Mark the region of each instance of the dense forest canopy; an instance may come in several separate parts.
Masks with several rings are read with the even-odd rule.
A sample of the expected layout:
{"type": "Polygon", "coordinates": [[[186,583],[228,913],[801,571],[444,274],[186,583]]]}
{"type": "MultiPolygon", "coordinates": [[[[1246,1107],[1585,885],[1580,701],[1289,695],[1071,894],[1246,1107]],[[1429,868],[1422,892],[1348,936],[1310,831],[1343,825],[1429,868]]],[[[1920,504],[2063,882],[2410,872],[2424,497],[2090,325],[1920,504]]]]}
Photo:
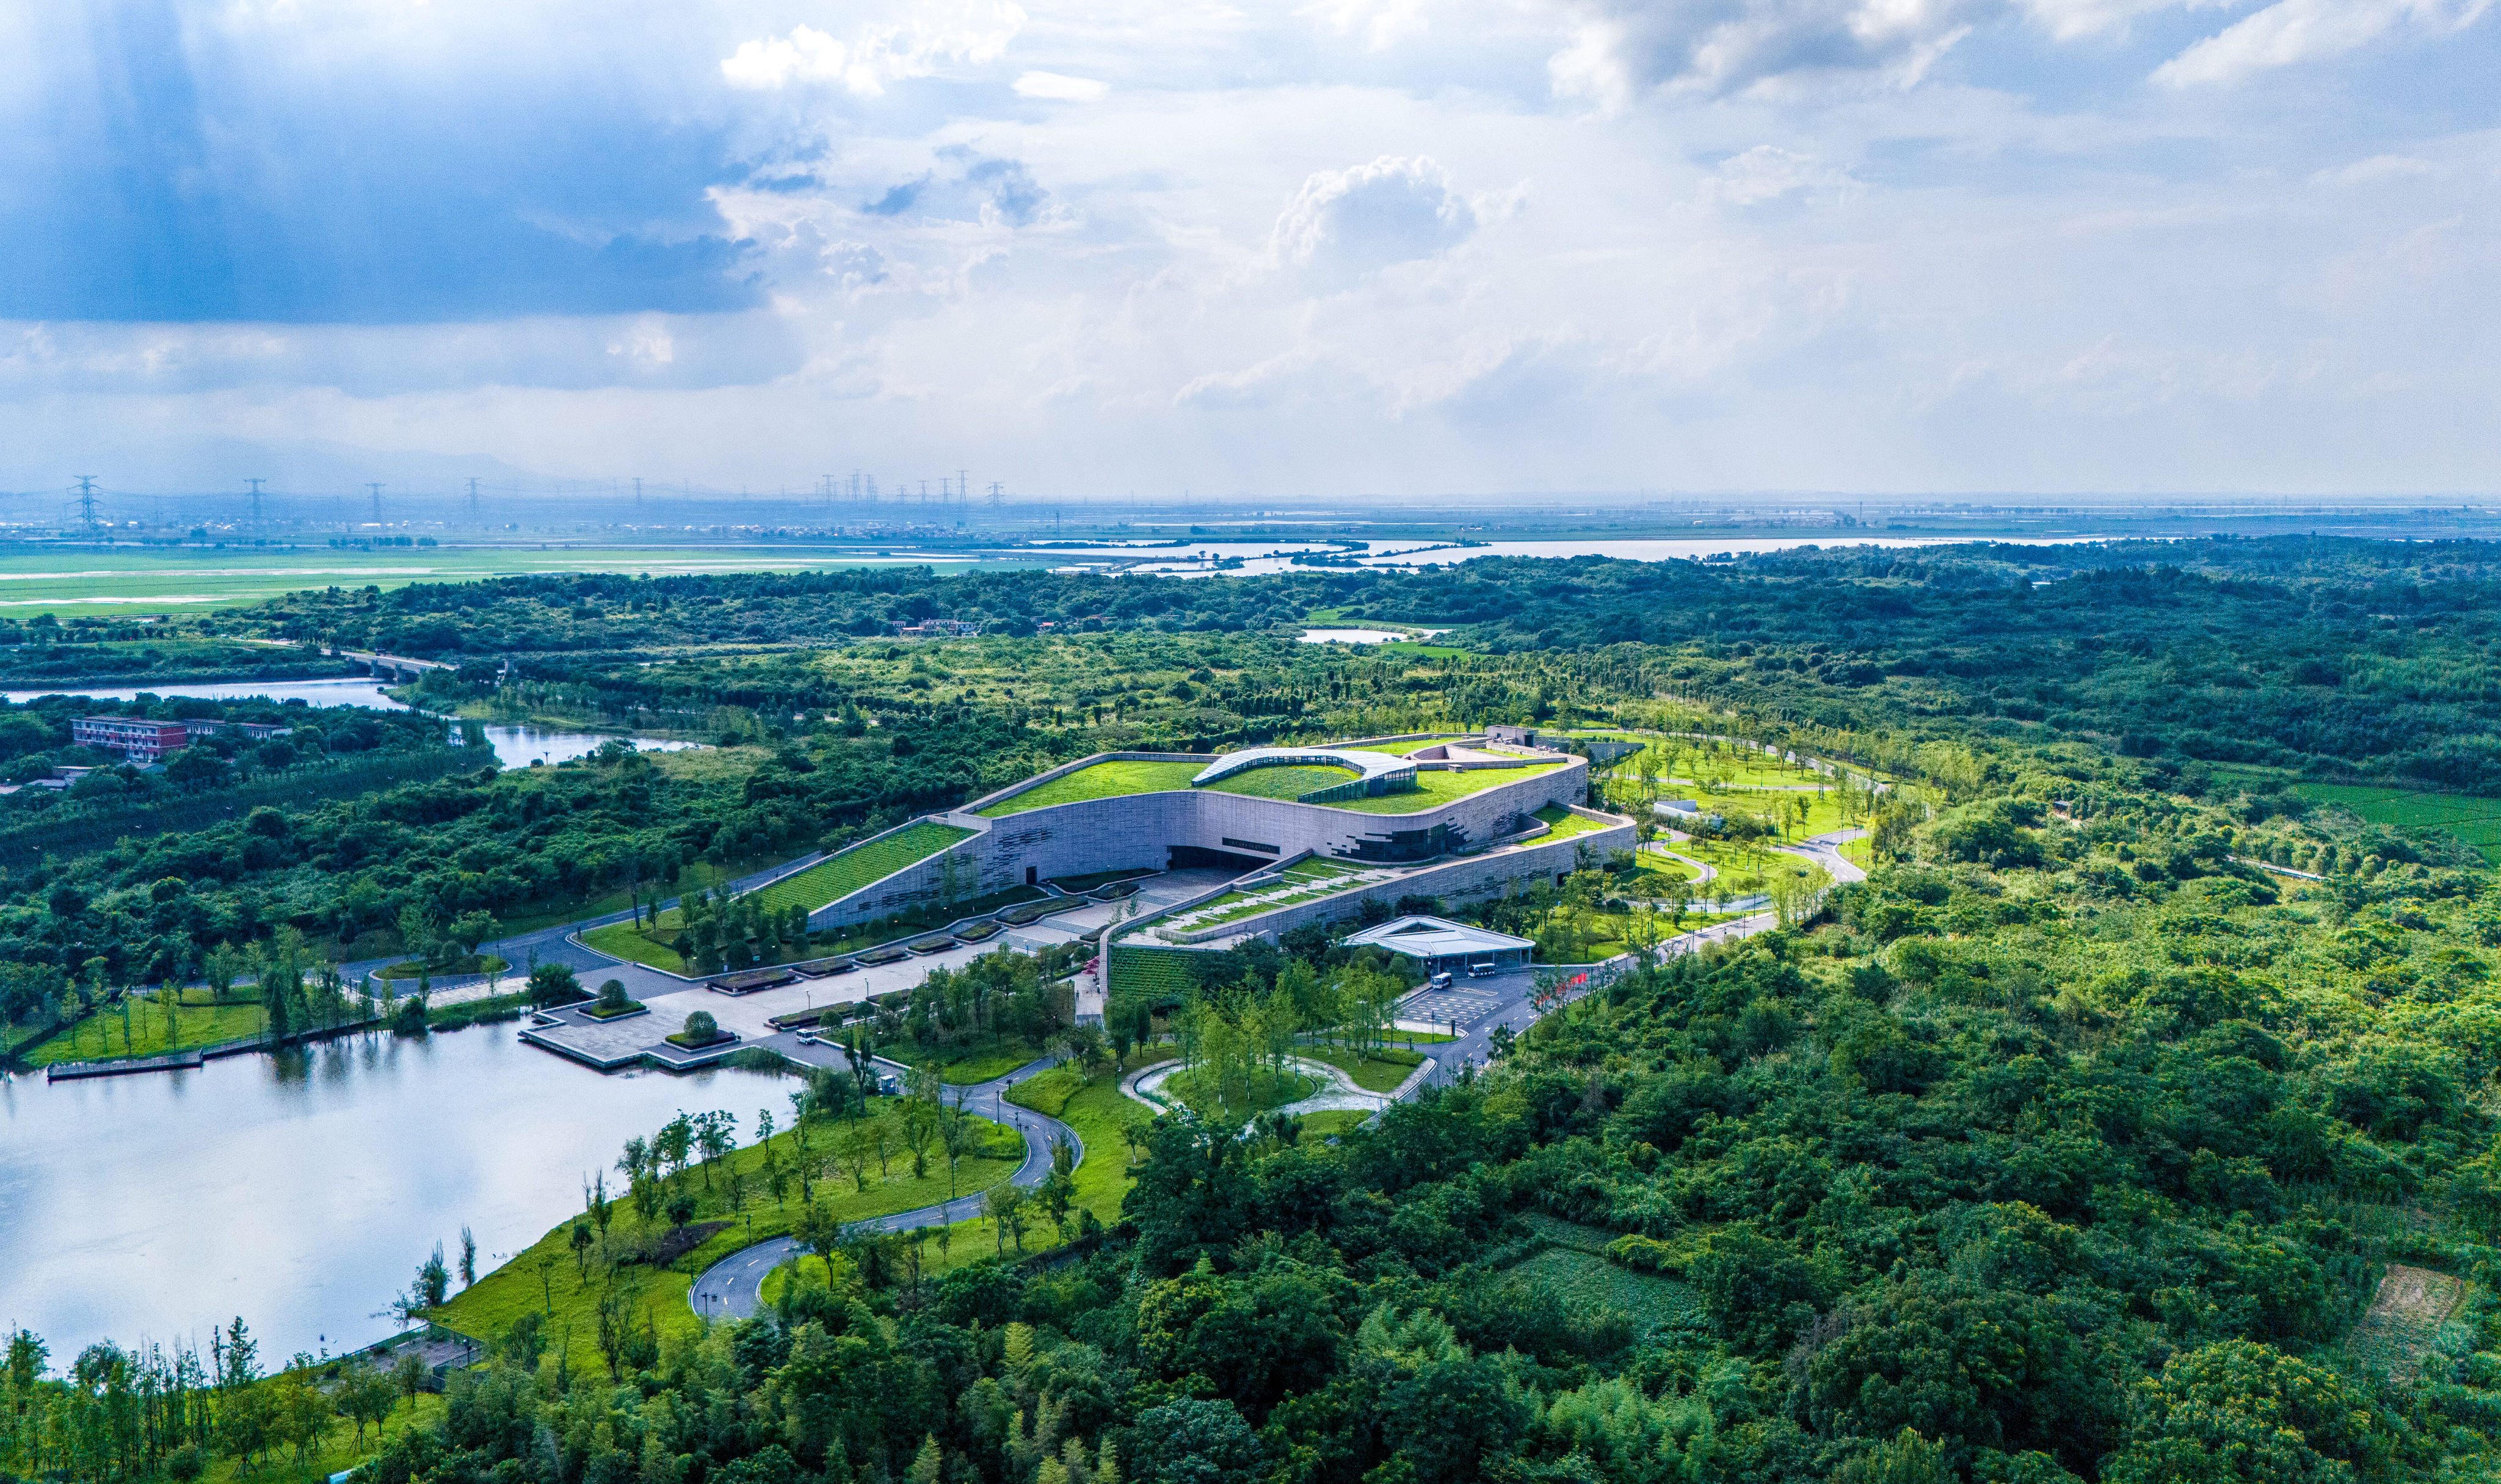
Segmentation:
{"type": "MultiPolygon", "coordinates": [[[[986,1259],[916,1282],[874,1254],[803,1264],[765,1313],[585,1372],[520,1334],[370,1466],[373,1484],[1457,1484],[1461,1481],[2463,1481],[2501,1468],[2501,1310],[2490,1295],[2501,1224],[2493,1075],[2501,1064],[2501,894],[2484,860],[2451,838],[2392,832],[2220,763],[2477,783],[2493,736],[2488,547],[2287,542],[1796,554],[1723,564],[1477,563],[1455,572],[1179,582],[882,572],[787,578],[555,579],[298,598],[251,621],[416,648],[441,614],[470,614],[431,650],[514,659],[428,683],[441,702],[613,719],[675,715],[731,746],[503,774],[484,769],[54,860],[8,879],[0,953],[42,967],[103,943],[141,972],[276,923],[345,939],[406,904],[485,911],[850,835],[1099,748],[1533,719],[1605,721],[1779,742],[1882,769],[1922,807],[1875,872],[1797,926],[1646,966],[1537,1022],[1488,1068],[1332,1142],[1177,1114],[1154,1122],[1110,1233],[1047,1264],[986,1259]],[[1452,645],[1349,652],[1291,641],[1311,614],[1462,625],[1452,645]],[[937,643],[897,643],[875,626],[927,613],[1038,628],[937,643]]],[[[0,1401],[0,1468],[145,1479],[185,1454],[274,1448],[252,1382],[200,1382],[197,1407],[131,1402],[161,1356],[25,1354],[0,1401]]],[[[1332,950],[1305,935],[1224,958],[1203,992],[1249,1002],[1317,982],[1332,950]]]]}
{"type": "MultiPolygon", "coordinates": [[[[933,616],[971,619],[1005,637],[1097,630],[1276,635],[1314,614],[1449,626],[1458,646],[1514,660],[1486,710],[1556,694],[1552,673],[1619,645],[1632,688],[1673,690],[1730,707],[1862,726],[1953,716],[2084,735],[2121,750],[2401,776],[2469,786],[2492,774],[2501,703],[2488,661],[2501,571],[2489,543],[2279,539],[1791,551],[1711,563],[1490,558],[1421,572],[1338,571],[1225,580],[994,573],[940,577],[920,570],[649,579],[591,576],[308,594],[250,615],[255,633],[369,644],[425,656],[528,656],[531,676],[584,684],[610,706],[669,709],[704,698],[705,678],[637,673],[639,662],[675,649],[807,651],[933,616]]],[[[728,671],[739,706],[838,707],[855,698],[841,670],[760,658],[728,671]]]]}

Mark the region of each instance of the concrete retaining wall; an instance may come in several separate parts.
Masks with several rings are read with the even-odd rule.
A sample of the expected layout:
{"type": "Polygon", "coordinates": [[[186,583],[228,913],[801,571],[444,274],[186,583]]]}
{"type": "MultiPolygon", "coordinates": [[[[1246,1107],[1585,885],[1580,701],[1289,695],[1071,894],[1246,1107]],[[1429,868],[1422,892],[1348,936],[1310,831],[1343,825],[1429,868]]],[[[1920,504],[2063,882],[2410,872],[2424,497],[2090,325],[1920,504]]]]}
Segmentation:
{"type": "Polygon", "coordinates": [[[1459,860],[1413,873],[1391,882],[1346,892],[1186,933],[1175,941],[1184,946],[1247,933],[1271,939],[1312,922],[1328,922],[1356,915],[1367,900],[1392,904],[1403,897],[1427,896],[1454,906],[1500,895],[1508,885],[1524,888],[1542,881],[1551,884],[1577,867],[1584,847],[1593,858],[1635,847],[1637,834],[1629,821],[1612,828],[1549,842],[1533,842],[1512,850],[1459,860]]]}
{"type": "Polygon", "coordinates": [[[1550,805],[1578,806],[1586,795],[1586,760],[1563,757],[1562,766],[1493,784],[1470,796],[1414,814],[1383,814],[1208,790],[1164,791],[1074,802],[992,818],[974,811],[1091,764],[1107,761],[1198,761],[1194,755],[1136,752],[1096,755],[1056,769],[938,818],[976,832],[972,837],[811,913],[811,925],[821,929],[869,921],[927,904],[939,895],[953,858],[958,896],[968,899],[1037,881],[1116,870],[1166,870],[1175,846],[1205,848],[1252,860],[1283,861],[1301,853],[1355,864],[1402,864],[1482,846],[1518,832],[1518,820],[1550,805]]]}

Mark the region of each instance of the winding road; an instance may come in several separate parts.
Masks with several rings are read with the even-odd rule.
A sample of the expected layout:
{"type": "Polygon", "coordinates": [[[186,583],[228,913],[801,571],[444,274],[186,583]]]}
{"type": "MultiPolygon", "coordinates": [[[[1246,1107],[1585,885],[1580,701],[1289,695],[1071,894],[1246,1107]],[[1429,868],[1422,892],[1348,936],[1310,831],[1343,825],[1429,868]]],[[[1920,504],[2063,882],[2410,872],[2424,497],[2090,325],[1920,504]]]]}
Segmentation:
{"type": "MultiPolygon", "coordinates": [[[[1006,1090],[1057,1065],[1058,1057],[1043,1057],[1000,1077],[960,1090],[965,1110],[1016,1128],[1025,1140],[1025,1158],[1009,1182],[1031,1190],[1050,1177],[1055,1144],[1067,1141],[1081,1165],[1087,1151],[1074,1130],[1058,1120],[1005,1101],[1006,1090]]],[[[767,1274],[799,1255],[801,1246],[787,1236],[750,1245],[718,1261],[699,1274],[689,1291],[688,1301],[698,1313],[715,1318],[742,1318],[751,1316],[760,1305],[761,1285],[767,1274]]],[[[982,1215],[986,1193],[973,1193],[947,1202],[852,1223],[851,1230],[863,1232],[901,1232],[968,1220],[982,1215]]]]}
{"type": "MultiPolygon", "coordinates": [[[[1055,1066],[1057,1057],[1044,1057],[1001,1077],[966,1089],[964,1105],[970,1110],[1017,1128],[1024,1138],[1027,1156],[1011,1182],[1031,1189],[1049,1177],[1053,1145],[1062,1138],[1074,1145],[1082,1162],[1085,1151],[1074,1131],[1059,1121],[1005,1102],[1006,1090],[1055,1066]]],[[[689,1304],[706,1317],[745,1318],[758,1310],[764,1277],[799,1254],[799,1243],[785,1236],[751,1245],[721,1259],[699,1275],[689,1292],[689,1304]]],[[[1432,1071],[1405,1091],[1411,1098],[1424,1086],[1451,1082],[1465,1067],[1484,1065],[1490,1058],[1494,1030],[1508,1026],[1516,1035],[1538,1017],[1529,993],[1531,974],[1503,975],[1503,1006],[1468,1026],[1457,1040],[1435,1046],[1432,1071]]],[[[971,1219],[982,1214],[984,1195],[977,1194],[859,1223],[862,1231],[904,1231],[971,1219]]],[[[1838,883],[1864,880],[1866,872],[1840,854],[1839,846],[1867,833],[1849,828],[1772,849],[1820,864],[1838,883]]],[[[1751,936],[1772,928],[1775,914],[1765,911],[1694,930],[1660,944],[1666,956],[1698,951],[1716,942],[1751,936]]],[[[1150,1068],[1129,1074],[1128,1083],[1158,1069],[1150,1068]]],[[[1344,1079],[1344,1072],[1328,1068],[1335,1078],[1344,1079]]]]}

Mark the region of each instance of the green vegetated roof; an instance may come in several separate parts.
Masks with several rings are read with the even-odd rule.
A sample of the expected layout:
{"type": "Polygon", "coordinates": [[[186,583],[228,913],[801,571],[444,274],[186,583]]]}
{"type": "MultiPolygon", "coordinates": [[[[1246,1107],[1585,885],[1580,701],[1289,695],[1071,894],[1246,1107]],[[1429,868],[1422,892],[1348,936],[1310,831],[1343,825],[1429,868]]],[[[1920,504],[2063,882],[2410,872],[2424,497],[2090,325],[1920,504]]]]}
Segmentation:
{"type": "MultiPolygon", "coordinates": [[[[1186,791],[1207,762],[1107,761],[1084,768],[987,806],[978,811],[985,817],[999,817],[1053,806],[1104,798],[1168,791],[1186,791]]],[[[1515,769],[1417,772],[1417,789],[1333,803],[1323,807],[1384,814],[1418,813],[1494,786],[1519,780],[1564,765],[1560,760],[1515,769]]],[[[1206,786],[1210,791],[1286,799],[1355,776],[1350,769],[1294,765],[1252,770],[1206,786]]]]}
{"type": "Polygon", "coordinates": [[[922,860],[974,833],[968,829],[924,819],[893,833],[851,846],[803,872],[775,882],[755,895],[768,909],[797,905],[813,910],[922,860]]]}
{"type": "Polygon", "coordinates": [[[1553,840],[1566,839],[1613,828],[1611,824],[1576,813],[1561,806],[1550,805],[1535,811],[1535,817],[1550,825],[1550,834],[1546,839],[1553,840]]]}

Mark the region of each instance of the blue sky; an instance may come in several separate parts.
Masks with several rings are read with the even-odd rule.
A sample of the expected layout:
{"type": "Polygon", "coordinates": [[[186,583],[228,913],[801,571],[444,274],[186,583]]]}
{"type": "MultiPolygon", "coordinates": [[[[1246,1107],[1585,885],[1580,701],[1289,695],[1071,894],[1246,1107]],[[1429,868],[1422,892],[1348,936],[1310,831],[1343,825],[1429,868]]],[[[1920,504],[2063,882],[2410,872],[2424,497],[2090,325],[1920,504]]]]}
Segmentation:
{"type": "Polygon", "coordinates": [[[42,488],[144,445],[210,448],[179,480],[230,485],[233,450],[301,442],[370,451],[377,479],[460,454],[555,476],[771,485],[862,467],[887,482],[969,467],[1028,496],[1165,491],[1417,496],[1455,490],[2489,491],[2501,482],[2501,441],[2490,436],[2501,351],[2501,22],[2481,0],[1328,0],[1250,10],[1218,3],[717,3],[697,0],[55,0],[0,16],[0,482],[42,488]]]}

